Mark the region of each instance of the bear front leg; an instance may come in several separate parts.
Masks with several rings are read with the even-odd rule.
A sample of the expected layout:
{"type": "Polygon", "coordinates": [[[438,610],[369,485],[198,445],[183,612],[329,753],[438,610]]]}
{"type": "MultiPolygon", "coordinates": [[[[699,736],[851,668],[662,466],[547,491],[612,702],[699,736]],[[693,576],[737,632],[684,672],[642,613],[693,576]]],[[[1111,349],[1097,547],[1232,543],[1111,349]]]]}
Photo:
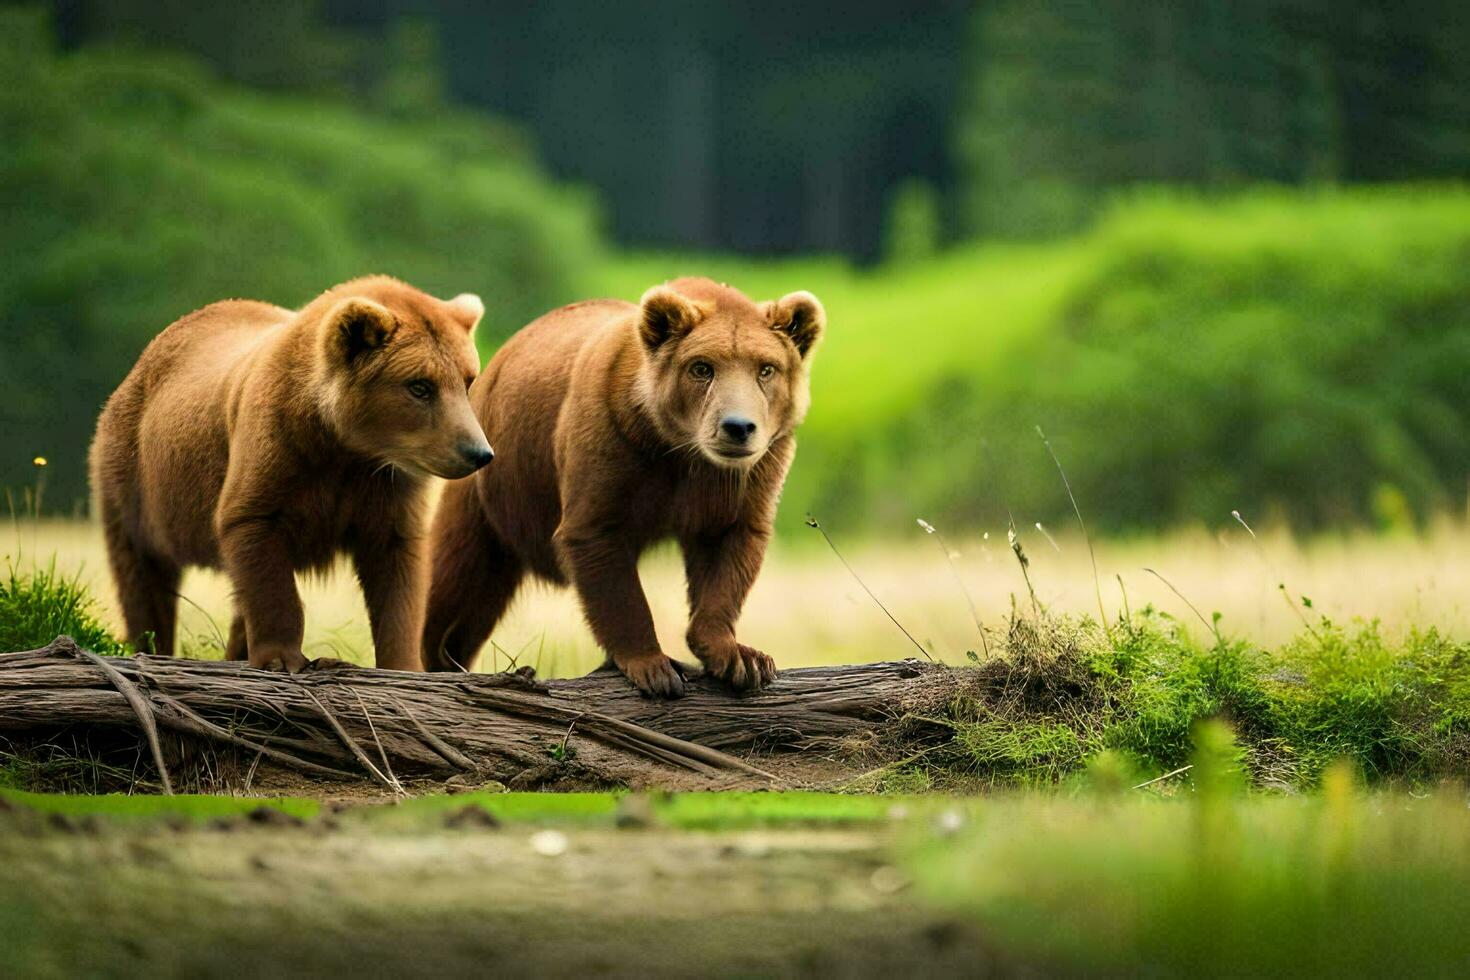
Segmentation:
{"type": "Polygon", "coordinates": [[[354,565],[363,591],[373,635],[376,667],[410,671],[423,671],[421,647],[426,605],[427,567],[424,544],[418,539],[385,534],[381,539],[364,542],[353,550],[354,565]]]}
{"type": "Polygon", "coordinates": [[[675,698],[684,696],[683,670],[660,650],[649,607],[638,576],[636,551],[612,536],[563,524],[553,536],[561,563],[577,591],[585,615],[599,645],[605,650],[613,664],[646,695],[675,698]]]}
{"type": "Polygon", "coordinates": [[[244,620],[249,663],[256,667],[268,667],[277,662],[293,674],[304,668],[307,662],[301,650],[304,632],[304,612],[296,585],[286,536],[273,520],[266,518],[242,518],[222,523],[219,536],[223,567],[235,590],[237,609],[244,620]]]}
{"type": "Polygon", "coordinates": [[[776,678],[775,662],[765,653],[737,642],[735,629],[745,601],[762,564],[771,531],[741,523],[715,536],[694,536],[682,539],[691,614],[685,640],[709,672],[738,690],[756,690],[776,678]]]}

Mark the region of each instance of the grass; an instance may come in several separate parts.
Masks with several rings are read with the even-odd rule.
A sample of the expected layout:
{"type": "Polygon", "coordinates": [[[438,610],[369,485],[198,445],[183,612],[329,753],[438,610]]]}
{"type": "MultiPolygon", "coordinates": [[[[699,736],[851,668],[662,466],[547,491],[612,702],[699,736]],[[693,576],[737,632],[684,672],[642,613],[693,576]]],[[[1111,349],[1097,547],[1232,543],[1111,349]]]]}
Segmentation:
{"type": "Polygon", "coordinates": [[[998,657],[975,671],[941,723],[950,737],[917,763],[934,779],[976,778],[988,786],[1036,786],[1076,780],[1098,765],[1120,766],[1141,780],[1183,767],[1192,747],[1192,729],[1204,719],[1229,719],[1240,733],[1244,768],[1254,786],[1291,790],[1315,788],[1331,765],[1345,762],[1371,782],[1428,785],[1464,775],[1470,762],[1470,647],[1432,631],[1413,631],[1392,642],[1372,622],[1346,628],[1324,620],[1310,633],[1272,650],[1225,638],[1196,641],[1179,621],[1146,607],[1130,619],[1118,619],[1109,638],[1092,620],[1071,618],[1013,618],[998,657]]]}
{"type": "MultiPolygon", "coordinates": [[[[680,830],[725,831],[758,828],[809,826],[827,827],[882,824],[889,820],[895,799],[819,792],[788,791],[776,793],[754,792],[701,792],[647,795],[635,809],[654,825],[680,830]]],[[[418,828],[468,804],[478,806],[509,823],[565,824],[590,827],[614,825],[628,793],[502,793],[492,792],[420,797],[389,808],[362,811],[375,827],[418,828]]],[[[904,801],[921,808],[919,801],[904,801]]]]}
{"type": "MultiPolygon", "coordinates": [[[[411,829],[390,827],[403,807],[356,809],[300,828],[233,821],[230,829],[124,825],[114,820],[72,820],[72,833],[12,812],[0,815],[0,973],[17,976],[70,976],[335,974],[348,967],[378,974],[483,972],[486,962],[511,975],[865,975],[879,963],[908,966],[968,960],[969,948],[939,949],[925,937],[933,918],[901,892],[902,878],[891,866],[874,886],[875,873],[890,864],[884,845],[894,832],[890,825],[751,825],[687,832],[664,823],[614,827],[610,821],[507,821],[498,828],[428,816],[411,829]]],[[[556,796],[526,796],[528,803],[554,802],[556,796]]]]}
{"type": "MultiPolygon", "coordinates": [[[[1244,530],[1234,525],[1218,534],[1194,528],[1135,538],[1104,537],[1094,540],[1109,617],[1122,611],[1121,575],[1134,610],[1149,605],[1188,621],[1194,616],[1176,595],[1141,569],[1155,567],[1206,612],[1220,611],[1225,632],[1267,648],[1283,645],[1304,628],[1275,585],[1283,580],[1314,599],[1313,612],[1343,623],[1376,619],[1388,638],[1435,627],[1443,636],[1470,637],[1470,527],[1446,522],[1421,535],[1321,535],[1299,540],[1280,530],[1260,532],[1270,568],[1244,530]],[[1376,584],[1370,593],[1360,586],[1369,577],[1376,584]]],[[[962,533],[941,527],[955,570],[926,533],[906,520],[907,541],[876,541],[832,531],[848,560],[904,627],[941,661],[965,664],[967,651],[983,652],[965,592],[984,623],[995,628],[1010,614],[1013,595],[1029,606],[1025,584],[1004,539],[1004,526],[962,533]]],[[[873,661],[915,655],[912,647],[824,547],[816,531],[803,527],[779,532],[741,620],[742,640],[773,655],[781,667],[873,661]]],[[[484,669],[503,669],[512,657],[551,678],[586,673],[602,660],[570,591],[528,587],[497,630],[480,663],[484,669]]],[[[371,642],[360,590],[347,567],[325,576],[304,576],[299,583],[307,611],[307,653],[371,663],[371,642]]],[[[53,554],[56,575],[74,580],[97,598],[93,613],[110,631],[122,632],[99,529],[90,522],[46,520],[26,536],[27,553],[53,554]]],[[[1030,527],[1020,527],[1039,601],[1055,614],[1096,616],[1096,597],[1086,544],[1073,533],[1057,533],[1058,552],[1030,527]]],[[[221,574],[194,570],[185,575],[179,625],[186,654],[217,658],[232,611],[229,583],[221,574]]],[[[672,655],[688,657],[682,642],[687,613],[682,564],[670,548],[650,554],[640,567],[658,634],[672,655]]]]}
{"type": "Polygon", "coordinates": [[[82,582],[79,571],[69,574],[58,572],[55,562],[24,570],[13,560],[9,560],[0,582],[0,651],[22,651],[44,646],[58,635],[70,635],[83,647],[104,654],[122,654],[126,649],[102,621],[103,614],[94,598],[82,582]]]}
{"type": "Polygon", "coordinates": [[[167,819],[195,823],[242,815],[263,806],[271,808],[301,819],[315,818],[322,808],[318,800],[307,798],[253,798],[207,795],[181,795],[171,796],[112,794],[85,795],[35,792],[4,788],[0,781],[0,798],[44,814],[57,814],[67,817],[98,817],[121,826],[139,826],[167,819]]]}
{"type": "Polygon", "coordinates": [[[1421,797],[1359,791],[1346,767],[1332,770],[1320,794],[1298,797],[1245,795],[1241,790],[1236,743],[1218,729],[1201,733],[1205,748],[1194,755],[1195,791],[1175,801],[1098,791],[1077,797],[1025,794],[1001,797],[974,811],[972,824],[950,839],[921,838],[909,855],[924,898],[981,922],[1009,950],[1054,972],[1096,975],[1312,976],[1455,975],[1464,968],[1463,920],[1470,907],[1470,821],[1461,792],[1444,791],[1421,797]]]}

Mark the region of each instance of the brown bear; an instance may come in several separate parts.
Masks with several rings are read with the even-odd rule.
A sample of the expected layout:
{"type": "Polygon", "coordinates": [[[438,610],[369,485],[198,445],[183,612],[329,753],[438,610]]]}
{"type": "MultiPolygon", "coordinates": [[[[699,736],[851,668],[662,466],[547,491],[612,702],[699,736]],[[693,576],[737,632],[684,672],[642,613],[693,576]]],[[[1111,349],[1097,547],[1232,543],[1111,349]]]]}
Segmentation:
{"type": "Polygon", "coordinates": [[[552,311],[521,330],[496,354],[470,392],[478,419],[500,448],[496,466],[446,488],[432,532],[434,563],[425,631],[425,666],[440,670],[467,669],[526,576],[575,587],[591,629],[613,664],[646,694],[675,697],[683,693],[682,669],[661,650],[636,568],[640,553],[661,539],[676,538],[685,558],[690,611],[686,641],[708,670],[738,689],[758,688],[776,676],[772,658],[736,641],[735,624],[765,555],[780,491],[795,449],[794,432],[809,408],[808,371],[826,319],[821,304],[806,291],[758,304],[728,285],[694,277],[651,288],[638,305],[616,300],[588,301],[552,311]]]}
{"type": "Polygon", "coordinates": [[[232,300],[211,304],[173,323],[151,342],[102,411],[90,454],[91,478],[129,638],[141,650],[173,654],[179,580],[186,565],[224,569],[233,584],[237,607],[227,644],[227,658],[302,669],[303,612],[293,573],[325,570],[344,551],[353,559],[369,614],[378,667],[420,670],[425,571],[426,494],[430,477],[463,478],[490,461],[493,454],[466,395],[480,365],[471,334],[484,309],[472,293],[444,302],[389,277],[373,276],[338,285],[296,312],[258,301],[232,300]]]}

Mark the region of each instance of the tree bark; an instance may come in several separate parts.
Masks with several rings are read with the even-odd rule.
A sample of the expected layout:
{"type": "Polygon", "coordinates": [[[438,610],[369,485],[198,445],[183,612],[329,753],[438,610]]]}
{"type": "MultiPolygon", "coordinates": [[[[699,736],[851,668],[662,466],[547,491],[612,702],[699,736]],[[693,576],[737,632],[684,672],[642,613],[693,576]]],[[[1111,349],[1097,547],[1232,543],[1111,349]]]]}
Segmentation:
{"type": "Polygon", "coordinates": [[[174,784],[202,786],[200,774],[233,769],[216,763],[223,757],[315,777],[373,780],[398,793],[406,780],[465,777],[528,787],[546,785],[615,785],[639,788],[755,788],[829,784],[878,759],[905,716],[940,711],[955,689],[950,668],[913,660],[853,666],[790,669],[760,693],[738,697],[711,679],[693,675],[684,699],[658,702],[643,698],[615,671],[601,671],[577,679],[541,682],[526,673],[426,674],[344,667],[287,675],[235,663],[152,657],[96,658],[64,636],[41,650],[0,654],[0,731],[16,744],[51,739],[63,730],[91,745],[133,744],[162,787],[174,784]]]}

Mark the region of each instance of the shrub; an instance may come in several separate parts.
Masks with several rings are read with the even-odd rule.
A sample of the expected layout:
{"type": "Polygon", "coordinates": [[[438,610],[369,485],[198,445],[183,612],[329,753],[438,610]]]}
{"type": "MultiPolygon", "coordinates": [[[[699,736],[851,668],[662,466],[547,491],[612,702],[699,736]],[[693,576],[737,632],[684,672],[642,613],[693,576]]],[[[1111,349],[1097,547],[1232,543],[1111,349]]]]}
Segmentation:
{"type": "MultiPolygon", "coordinates": [[[[1368,522],[1388,486],[1421,518],[1444,508],[1463,487],[1463,460],[1470,449],[1470,379],[1456,367],[1470,358],[1470,281],[1463,274],[1470,247],[1470,195],[1456,191],[1362,191],[1305,198],[1262,192],[1221,206],[1164,199],[1138,201],[1119,211],[1092,236],[1096,264],[1075,285],[1051,322],[1014,356],[1018,369],[969,402],[977,426],[993,439],[995,459],[1026,459],[1034,422],[1068,445],[1065,455],[1077,490],[1114,528],[1226,518],[1232,508],[1283,515],[1300,527],[1368,522]]],[[[1062,511],[1060,491],[1041,466],[1019,467],[1010,492],[1044,511],[1062,511]]]]}

